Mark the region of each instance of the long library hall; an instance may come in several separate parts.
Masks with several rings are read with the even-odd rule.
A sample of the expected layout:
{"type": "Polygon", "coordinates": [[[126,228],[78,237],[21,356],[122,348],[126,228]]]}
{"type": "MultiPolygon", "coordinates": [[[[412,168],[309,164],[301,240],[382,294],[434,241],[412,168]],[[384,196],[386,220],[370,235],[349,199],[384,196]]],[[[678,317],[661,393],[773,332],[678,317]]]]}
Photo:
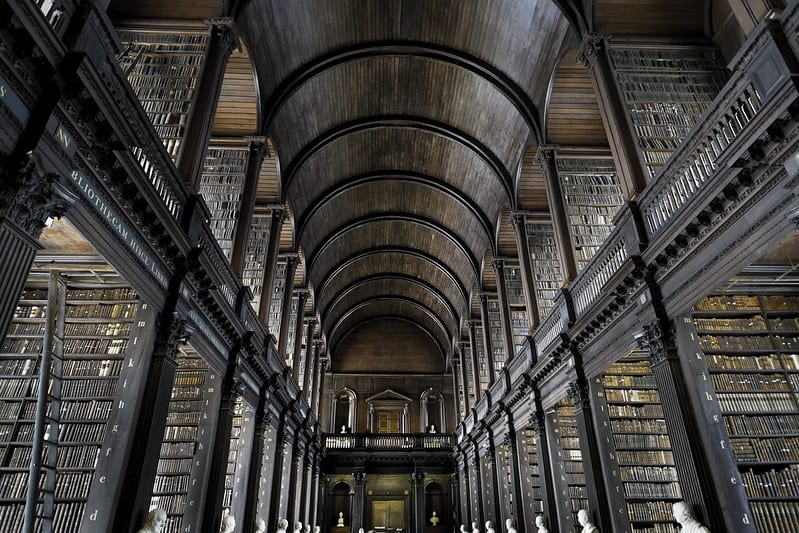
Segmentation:
{"type": "Polygon", "coordinates": [[[0,2],[0,533],[789,533],[799,531],[799,0],[11,0],[0,2]]]}

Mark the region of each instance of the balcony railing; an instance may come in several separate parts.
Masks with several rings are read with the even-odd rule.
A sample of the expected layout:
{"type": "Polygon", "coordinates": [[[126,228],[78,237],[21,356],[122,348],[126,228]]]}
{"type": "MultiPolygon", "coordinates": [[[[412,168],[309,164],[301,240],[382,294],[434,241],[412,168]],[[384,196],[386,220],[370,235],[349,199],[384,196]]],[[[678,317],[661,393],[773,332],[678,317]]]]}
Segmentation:
{"type": "Polygon", "coordinates": [[[324,436],[324,445],[326,449],[331,450],[359,449],[364,450],[449,450],[454,446],[455,440],[453,435],[448,433],[405,433],[385,434],[363,433],[350,433],[346,434],[328,434],[324,436]]]}

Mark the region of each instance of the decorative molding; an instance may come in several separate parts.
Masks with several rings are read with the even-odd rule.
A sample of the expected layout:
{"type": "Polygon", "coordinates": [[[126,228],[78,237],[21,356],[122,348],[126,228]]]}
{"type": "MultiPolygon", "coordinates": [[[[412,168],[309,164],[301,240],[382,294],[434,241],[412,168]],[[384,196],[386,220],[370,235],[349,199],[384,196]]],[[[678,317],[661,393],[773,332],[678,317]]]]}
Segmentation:
{"type": "Polygon", "coordinates": [[[583,35],[582,40],[577,50],[575,61],[582,64],[589,69],[593,68],[597,58],[606,55],[606,40],[607,36],[594,32],[588,32],[583,35]]]}

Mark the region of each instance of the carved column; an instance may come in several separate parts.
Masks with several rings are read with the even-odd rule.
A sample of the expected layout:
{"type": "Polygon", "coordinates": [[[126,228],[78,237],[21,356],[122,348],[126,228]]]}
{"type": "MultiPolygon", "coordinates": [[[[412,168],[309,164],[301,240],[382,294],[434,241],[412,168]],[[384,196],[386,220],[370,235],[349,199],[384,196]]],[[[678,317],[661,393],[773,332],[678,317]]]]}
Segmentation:
{"type": "Polygon", "coordinates": [[[489,380],[489,389],[495,380],[496,369],[495,365],[493,349],[493,344],[501,341],[498,339],[493,339],[491,333],[487,297],[485,294],[480,294],[478,297],[480,305],[483,333],[484,349],[488,367],[487,372],[489,380]]]}
{"type": "Polygon", "coordinates": [[[577,58],[587,69],[592,82],[614,160],[626,200],[631,199],[647,185],[647,178],[638,148],[637,137],[628,116],[627,108],[616,84],[610,61],[607,53],[605,37],[595,33],[588,33],[583,36],[582,42],[578,50],[577,58]]]}
{"type": "MultiPolygon", "coordinates": [[[[147,375],[147,380],[143,393],[143,400],[136,415],[133,441],[138,445],[131,447],[126,473],[118,491],[124,496],[119,501],[114,518],[113,531],[128,531],[135,530],[138,524],[143,524],[149,509],[152,490],[155,479],[177,365],[179,346],[187,342],[193,330],[188,324],[186,319],[176,312],[161,314],[161,321],[147,375]]],[[[174,294],[165,307],[175,309],[176,298],[174,294]]],[[[173,279],[173,288],[177,289],[180,284],[179,279],[173,279]]]]}
{"type": "Polygon", "coordinates": [[[208,20],[210,26],[210,36],[202,71],[186,123],[186,127],[177,158],[176,165],[179,173],[190,186],[194,192],[198,191],[203,170],[205,155],[209,140],[228,58],[239,42],[235,31],[233,19],[220,17],[208,20]]]}
{"type": "Polygon", "coordinates": [[[587,382],[582,371],[582,363],[580,358],[575,358],[575,367],[579,369],[576,381],[569,383],[567,390],[568,397],[573,401],[575,409],[575,415],[583,461],[586,485],[595,489],[588,491],[589,513],[601,531],[613,531],[614,527],[611,521],[609,500],[606,491],[606,485],[602,469],[601,452],[598,445],[595,431],[587,382]]]}
{"type": "Polygon", "coordinates": [[[260,172],[264,157],[268,154],[267,141],[266,137],[245,137],[249,144],[248,158],[246,164],[245,177],[240,208],[237,222],[234,229],[231,263],[234,272],[240,279],[243,273],[247,248],[250,234],[260,172]]]}
{"type": "Polygon", "coordinates": [[[261,322],[268,327],[269,311],[272,302],[275,271],[278,257],[280,242],[280,237],[282,226],[286,216],[286,210],[281,206],[273,206],[271,209],[271,217],[269,237],[269,241],[264,264],[264,272],[262,284],[262,292],[259,304],[259,310],[258,315],[261,322]]]}
{"type": "Polygon", "coordinates": [[[567,285],[576,277],[577,269],[573,243],[566,208],[565,200],[562,193],[555,157],[555,147],[550,145],[538,147],[537,158],[543,170],[549,210],[552,220],[556,244],[564,277],[564,281],[567,285]]]}
{"type": "Polygon", "coordinates": [[[288,332],[293,291],[294,291],[294,280],[298,259],[296,254],[287,255],[286,273],[281,311],[281,323],[278,342],[278,355],[284,359],[287,357],[286,349],[288,340],[288,332]]]}
{"type": "Polygon", "coordinates": [[[312,382],[313,371],[316,366],[315,361],[316,355],[313,343],[314,331],[316,324],[316,319],[312,316],[307,322],[306,347],[305,352],[304,371],[302,387],[302,391],[310,407],[311,395],[310,386],[312,382]]]}
{"type": "MultiPolygon", "coordinates": [[[[709,525],[713,530],[736,529],[743,524],[727,522],[728,515],[738,513],[722,512],[718,494],[719,487],[714,483],[714,474],[711,470],[713,463],[708,455],[709,451],[704,448],[702,432],[707,432],[710,428],[703,427],[699,422],[697,410],[692,404],[675,342],[674,324],[666,320],[656,320],[644,327],[644,335],[639,338],[639,344],[650,352],[652,368],[663,408],[683,498],[694,510],[699,521],[709,525]]],[[[733,462],[732,471],[736,468],[733,462]]]]}
{"type": "Polygon", "coordinates": [[[477,521],[481,528],[483,526],[482,522],[485,516],[483,501],[483,494],[484,496],[482,477],[482,470],[480,462],[480,452],[478,444],[473,440],[471,440],[473,451],[473,457],[472,464],[475,470],[474,476],[469,475],[475,481],[475,492],[472,496],[477,504],[477,516],[472,516],[472,521],[477,521]]]}
{"type": "Polygon", "coordinates": [[[478,346],[476,336],[476,328],[477,320],[471,319],[467,321],[469,334],[472,369],[472,377],[475,396],[473,408],[482,396],[482,390],[480,380],[479,371],[478,346]]]}
{"type": "Polygon", "coordinates": [[[320,487],[320,474],[321,458],[319,453],[315,454],[312,469],[312,473],[310,491],[310,501],[309,506],[308,521],[313,531],[313,526],[318,525],[318,515],[320,487]]]}
{"type": "MultiPolygon", "coordinates": [[[[539,476],[542,498],[543,511],[545,524],[553,531],[557,531],[558,519],[556,502],[557,493],[552,465],[550,460],[549,447],[547,437],[545,417],[542,409],[539,390],[535,389],[533,393],[533,402],[535,410],[530,422],[534,434],[538,460],[539,476]]],[[[529,522],[534,524],[534,519],[529,522]]]]}
{"type": "Polygon", "coordinates": [[[516,524],[516,528],[519,533],[524,533],[526,528],[524,518],[522,498],[523,498],[522,487],[523,486],[522,473],[520,467],[520,458],[517,434],[512,419],[511,413],[507,411],[508,423],[508,432],[505,438],[505,443],[508,448],[509,454],[509,462],[512,474],[513,506],[513,517],[516,524]]]}
{"type": "Polygon", "coordinates": [[[497,283],[497,290],[499,303],[502,332],[503,337],[502,341],[505,345],[506,359],[506,365],[515,355],[515,346],[513,338],[513,332],[511,324],[510,310],[508,304],[507,291],[504,268],[506,261],[499,259],[494,259],[492,266],[495,272],[497,283]]]}
{"type": "Polygon", "coordinates": [[[425,498],[424,489],[425,473],[416,471],[412,474],[413,490],[413,495],[414,501],[413,505],[414,509],[414,531],[417,533],[424,533],[426,526],[426,519],[425,498]]]}
{"type": "MultiPolygon", "coordinates": [[[[248,481],[242,531],[254,531],[256,518],[259,518],[257,510],[258,506],[259,490],[262,473],[264,453],[267,444],[266,439],[267,428],[271,422],[268,404],[270,400],[266,385],[263,385],[256,412],[253,442],[250,459],[248,465],[248,481]]],[[[270,513],[268,507],[262,518],[268,517],[270,513]]]]}
{"type": "Polygon", "coordinates": [[[488,469],[488,473],[486,483],[492,485],[491,496],[491,500],[487,502],[486,509],[487,519],[492,520],[495,527],[501,530],[502,514],[502,506],[501,501],[502,497],[503,485],[501,466],[497,464],[497,452],[492,431],[487,439],[488,447],[486,451],[485,457],[488,469]]]}
{"type": "Polygon", "coordinates": [[[450,490],[451,502],[450,500],[451,514],[450,518],[452,521],[451,528],[457,531],[460,520],[461,499],[459,477],[459,468],[456,462],[455,471],[450,474],[450,490]]]}
{"type": "Polygon", "coordinates": [[[311,451],[302,455],[302,484],[300,496],[299,512],[296,518],[304,524],[309,524],[308,517],[308,508],[311,485],[311,475],[313,459],[311,451]]]}
{"type": "Polygon", "coordinates": [[[530,325],[530,331],[533,331],[540,323],[539,311],[535,288],[533,267],[531,261],[531,255],[528,242],[525,217],[523,213],[517,212],[513,212],[510,218],[511,224],[515,231],[515,235],[522,279],[526,307],[530,325]]]}
{"type": "Polygon", "coordinates": [[[307,289],[300,289],[295,291],[298,298],[297,312],[295,321],[294,346],[292,357],[292,373],[295,384],[300,388],[299,375],[301,362],[302,344],[302,337],[305,312],[305,308],[309,293],[307,289]]]}
{"type": "Polygon", "coordinates": [[[222,517],[222,504],[224,497],[225,483],[229,457],[231,436],[236,402],[244,392],[244,385],[239,379],[240,371],[236,363],[237,353],[232,353],[222,384],[222,395],[217,420],[206,495],[202,524],[220,524],[222,517]]]}
{"type": "Polygon", "coordinates": [[[269,531],[277,531],[278,527],[277,524],[280,517],[282,519],[280,506],[282,490],[284,464],[290,451],[289,435],[285,426],[285,419],[286,415],[281,415],[281,420],[276,434],[273,473],[269,497],[270,501],[269,506],[269,512],[267,522],[269,531]]]}
{"type": "Polygon", "coordinates": [[[365,487],[366,473],[360,469],[353,473],[354,483],[354,491],[351,526],[350,532],[357,531],[364,526],[365,487]]]}
{"type": "Polygon", "coordinates": [[[461,471],[460,480],[460,517],[459,524],[470,526],[471,505],[472,500],[471,491],[471,483],[468,464],[468,457],[464,451],[460,449],[460,453],[456,455],[456,467],[461,471]]]}
{"type": "Polygon", "coordinates": [[[302,492],[300,470],[303,466],[302,463],[304,459],[305,449],[301,435],[297,435],[295,439],[291,460],[291,465],[289,475],[287,506],[286,516],[293,529],[294,522],[301,520],[299,505],[297,494],[302,492]]]}
{"type": "Polygon", "coordinates": [[[24,286],[36,253],[40,246],[38,241],[48,217],[60,217],[68,210],[70,196],[58,183],[59,177],[50,174],[41,176],[33,163],[29,163],[20,171],[6,172],[0,175],[0,255],[0,297],[3,303],[0,307],[0,344],[3,341],[13,318],[16,306],[24,286]]]}
{"type": "Polygon", "coordinates": [[[471,357],[471,355],[466,353],[466,343],[462,342],[458,342],[461,357],[459,366],[460,370],[461,387],[463,392],[463,414],[464,418],[468,416],[469,410],[471,406],[470,403],[467,371],[466,366],[467,358],[471,357]]]}
{"type": "Polygon", "coordinates": [[[460,360],[453,355],[451,362],[451,371],[453,383],[454,400],[453,405],[456,414],[455,419],[456,423],[462,420],[465,410],[463,407],[461,399],[461,381],[459,373],[460,369],[460,360]]]}
{"type": "Polygon", "coordinates": [[[313,342],[314,361],[316,365],[316,369],[314,373],[314,379],[312,389],[312,397],[310,403],[310,407],[315,414],[318,421],[319,418],[319,411],[318,407],[320,402],[321,393],[321,388],[323,387],[325,366],[320,355],[322,344],[322,340],[317,340],[313,342]]]}

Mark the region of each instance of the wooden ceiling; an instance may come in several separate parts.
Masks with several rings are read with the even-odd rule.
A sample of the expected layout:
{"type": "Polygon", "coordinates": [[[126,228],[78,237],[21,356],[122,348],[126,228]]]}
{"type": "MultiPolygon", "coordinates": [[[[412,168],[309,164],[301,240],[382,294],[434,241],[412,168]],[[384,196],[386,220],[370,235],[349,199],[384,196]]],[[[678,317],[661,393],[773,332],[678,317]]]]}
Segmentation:
{"type": "MultiPolygon", "coordinates": [[[[497,290],[492,257],[515,257],[515,235],[508,218],[512,210],[548,211],[543,174],[536,158],[538,143],[599,147],[608,146],[591,82],[583,66],[574,61],[578,37],[569,22],[581,18],[597,31],[626,36],[631,34],[701,36],[704,29],[704,0],[509,0],[501,2],[433,2],[426,0],[389,0],[368,3],[361,0],[238,0],[225,3],[241,36],[242,49],[230,56],[212,134],[223,137],[268,135],[270,153],[263,163],[257,195],[258,206],[287,202],[291,210],[281,235],[281,252],[300,251],[301,263],[294,283],[315,287],[315,306],[331,349],[368,321],[397,320],[410,323],[434,340],[441,353],[448,354],[464,320],[480,312],[476,293],[497,290]]],[[[112,17],[197,20],[222,14],[223,1],[116,1],[109,8],[112,17]]]]}

